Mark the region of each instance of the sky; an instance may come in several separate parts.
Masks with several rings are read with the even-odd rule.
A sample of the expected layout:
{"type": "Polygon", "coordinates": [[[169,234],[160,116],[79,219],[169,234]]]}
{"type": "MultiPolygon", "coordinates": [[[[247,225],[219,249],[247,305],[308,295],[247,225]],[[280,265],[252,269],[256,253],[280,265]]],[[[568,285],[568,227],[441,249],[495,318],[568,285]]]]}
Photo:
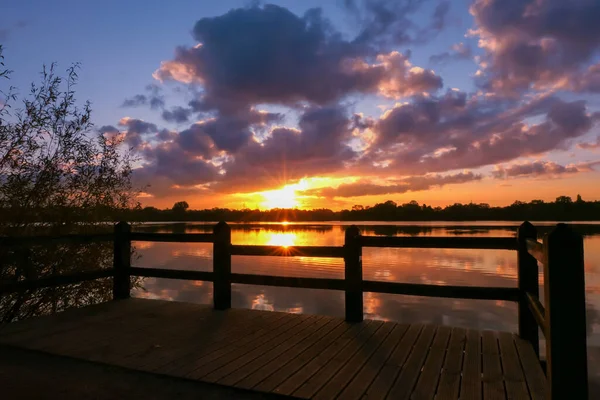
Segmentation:
{"type": "Polygon", "coordinates": [[[138,157],[133,175],[142,205],[163,208],[183,199],[193,208],[330,208],[336,210],[392,200],[400,204],[413,200],[435,206],[471,202],[505,206],[516,200],[552,200],[561,195],[600,201],[600,2],[596,0],[489,0],[458,1],[428,0],[232,1],[54,1],[4,0],[0,6],[0,38],[7,67],[14,71],[10,82],[24,96],[44,64],[55,62],[63,69],[80,62],[77,99],[92,101],[94,133],[120,137],[138,157]]]}

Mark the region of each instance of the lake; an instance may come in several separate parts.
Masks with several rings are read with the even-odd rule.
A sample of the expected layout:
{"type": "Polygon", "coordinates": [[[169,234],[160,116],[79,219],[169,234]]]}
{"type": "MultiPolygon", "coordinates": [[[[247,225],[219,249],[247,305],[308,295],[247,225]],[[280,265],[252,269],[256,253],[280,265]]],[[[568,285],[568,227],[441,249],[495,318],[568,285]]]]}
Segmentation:
{"type": "MultiPolygon", "coordinates": [[[[442,285],[517,286],[517,255],[515,251],[495,250],[363,248],[363,275],[364,279],[442,285]]],[[[365,318],[389,320],[411,323],[431,323],[482,329],[490,329],[517,332],[517,303],[498,301],[449,299],[370,293],[364,293],[365,318]]],[[[232,307],[339,316],[344,316],[344,293],[337,291],[240,285],[235,284],[232,289],[232,307]]],[[[341,246],[344,242],[344,231],[351,223],[278,223],[232,224],[232,244],[294,246],[308,245],[341,246]]],[[[584,234],[587,314],[588,352],[590,375],[594,382],[600,382],[600,223],[574,223],[574,228],[584,234]]],[[[363,235],[418,236],[481,236],[507,237],[514,236],[519,222],[486,222],[418,222],[412,223],[356,222],[363,235]]],[[[299,257],[266,257],[232,256],[232,272],[300,277],[343,278],[344,266],[342,259],[299,257]]],[[[138,256],[133,262],[133,266],[208,271],[212,270],[212,244],[134,242],[138,256]]],[[[142,282],[143,288],[135,291],[133,296],[212,304],[212,283],[208,282],[147,278],[142,282]]],[[[195,233],[211,232],[213,224],[199,223],[136,224],[135,230],[160,232],[195,233]]],[[[540,232],[548,231],[556,223],[550,222],[535,222],[540,232]]],[[[543,285],[543,277],[540,270],[540,285],[543,285]]]]}

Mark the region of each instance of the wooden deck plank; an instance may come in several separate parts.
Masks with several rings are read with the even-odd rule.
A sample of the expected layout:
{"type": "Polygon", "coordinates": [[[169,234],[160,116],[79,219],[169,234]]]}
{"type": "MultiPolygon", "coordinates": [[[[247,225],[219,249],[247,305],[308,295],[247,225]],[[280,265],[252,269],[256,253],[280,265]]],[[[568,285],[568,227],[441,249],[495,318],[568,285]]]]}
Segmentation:
{"type": "Polygon", "coordinates": [[[411,324],[400,342],[396,347],[391,355],[377,375],[368,389],[364,397],[370,399],[384,399],[394,383],[397,377],[410,354],[424,327],[418,324],[411,324]]]}
{"type": "Polygon", "coordinates": [[[311,352],[309,355],[313,358],[307,363],[286,379],[273,390],[277,394],[290,395],[295,391],[309,379],[317,373],[335,356],[342,351],[374,321],[368,320],[361,323],[350,325],[350,327],[345,333],[335,340],[321,352],[311,352]]]}
{"type": "Polygon", "coordinates": [[[284,313],[264,312],[254,311],[253,314],[263,314],[252,320],[256,327],[247,332],[242,329],[235,329],[233,333],[225,337],[224,340],[217,340],[206,343],[198,341],[192,345],[186,354],[160,365],[153,366],[152,371],[175,376],[183,376],[195,369],[237,350],[237,348],[257,338],[268,334],[272,326],[276,324],[283,325],[291,321],[284,313]]]}
{"type": "Polygon", "coordinates": [[[384,323],[366,343],[338,371],[316,394],[313,398],[318,399],[326,400],[337,397],[340,393],[350,382],[368,360],[376,351],[391,332],[394,327],[394,323],[384,323]]]}
{"type": "Polygon", "coordinates": [[[357,399],[361,398],[381,370],[408,329],[410,325],[402,324],[394,324],[392,332],[387,337],[371,358],[367,362],[339,396],[338,398],[346,400],[357,399]]]}
{"type": "MultiPolygon", "coordinates": [[[[258,346],[252,345],[247,347],[249,351],[237,356],[218,368],[214,369],[210,372],[200,377],[204,382],[218,382],[221,384],[228,385],[220,382],[229,375],[236,372],[247,364],[263,356],[273,349],[286,342],[291,341],[295,343],[298,339],[298,337],[302,337],[321,320],[321,317],[312,315],[306,318],[292,330],[288,330],[272,338],[268,341],[258,346]]],[[[237,382],[237,374],[228,380],[237,382]]],[[[240,376],[244,375],[241,372],[240,376]]]]}
{"type": "Polygon", "coordinates": [[[532,400],[544,400],[546,397],[546,379],[538,359],[530,343],[523,339],[516,337],[514,341],[525,376],[530,395],[532,400]]]}
{"type": "Polygon", "coordinates": [[[545,400],[546,377],[530,344],[511,333],[470,330],[459,328],[413,325],[368,320],[357,324],[350,324],[338,318],[236,309],[216,311],[209,306],[140,299],[128,299],[64,312],[0,327],[0,342],[27,348],[146,371],[219,383],[225,385],[304,398],[327,399],[410,399],[461,400],[486,399],[545,400]]]}
{"type": "Polygon", "coordinates": [[[460,396],[460,400],[481,400],[482,396],[481,367],[481,332],[473,329],[468,329],[466,335],[466,340],[463,367],[463,371],[461,383],[460,396]]]}
{"type": "Polygon", "coordinates": [[[382,326],[384,322],[378,321],[374,321],[362,331],[340,352],[333,357],[328,363],[294,392],[293,396],[304,398],[310,398],[316,394],[356,352],[360,351],[362,347],[382,326]]]}
{"type": "Polygon", "coordinates": [[[408,399],[416,383],[425,360],[427,356],[432,342],[436,333],[437,327],[432,325],[426,325],[423,330],[406,362],[402,368],[399,374],[387,397],[395,400],[408,399]]]}
{"type": "Polygon", "coordinates": [[[292,336],[287,338],[282,342],[278,344],[273,344],[258,356],[237,369],[232,373],[217,381],[219,384],[244,388],[250,388],[262,380],[263,374],[253,374],[266,364],[272,361],[299,345],[311,336],[318,333],[321,329],[327,326],[332,319],[328,317],[318,317],[305,329],[299,330],[292,336]]]}
{"type": "Polygon", "coordinates": [[[191,355],[193,352],[197,355],[229,346],[234,342],[238,341],[246,335],[250,335],[262,329],[265,323],[272,319],[277,319],[282,317],[265,313],[244,313],[240,316],[232,316],[231,310],[214,312],[216,317],[205,320],[200,324],[189,327],[177,336],[170,335],[159,338],[161,346],[150,353],[133,355],[130,360],[144,370],[155,371],[170,363],[191,355]],[[209,325],[212,329],[205,329],[209,325]]]}
{"type": "Polygon", "coordinates": [[[254,372],[235,385],[237,387],[248,389],[253,388],[265,380],[273,374],[279,371],[299,354],[314,345],[322,338],[334,331],[343,323],[341,319],[330,318],[325,325],[300,343],[285,350],[283,354],[279,354],[261,367],[255,368],[254,372]]]}
{"type": "Polygon", "coordinates": [[[135,318],[124,317],[107,321],[101,325],[91,325],[64,335],[51,337],[39,348],[46,351],[59,353],[75,357],[86,358],[92,357],[97,361],[111,360],[109,358],[101,358],[113,353],[123,357],[133,351],[146,340],[151,340],[157,335],[159,331],[167,328],[176,329],[177,325],[182,324],[190,320],[194,321],[210,317],[212,312],[211,308],[188,303],[175,308],[169,307],[163,307],[143,311],[136,314],[135,318]],[[103,357],[94,358],[99,355],[103,357]]]}
{"type": "Polygon", "coordinates": [[[502,400],[506,399],[506,394],[503,380],[503,376],[501,364],[500,355],[498,344],[498,337],[497,332],[487,330],[482,332],[482,342],[483,364],[482,372],[483,374],[483,396],[484,400],[502,400]]]}
{"type": "Polygon", "coordinates": [[[464,347],[466,342],[466,329],[455,327],[452,331],[441,374],[439,383],[437,389],[436,400],[457,400],[459,395],[461,375],[462,371],[464,347]]]}
{"type": "Polygon", "coordinates": [[[442,366],[444,362],[452,330],[452,328],[445,326],[441,326],[437,328],[436,334],[415,387],[411,395],[411,399],[420,400],[429,400],[434,398],[440,377],[442,366]]]}
{"type": "Polygon", "coordinates": [[[237,347],[232,351],[220,357],[208,356],[211,361],[203,364],[200,368],[195,369],[185,376],[194,379],[201,379],[208,382],[213,382],[221,378],[225,372],[229,370],[237,364],[229,365],[233,362],[249,353],[255,354],[270,346],[275,341],[279,343],[304,326],[307,321],[310,325],[310,320],[314,319],[314,316],[304,315],[299,315],[286,321],[281,325],[271,327],[266,333],[258,335],[253,335],[253,338],[242,345],[237,347]],[[206,376],[220,369],[218,373],[212,375],[206,380],[206,376]]]}
{"type": "Polygon", "coordinates": [[[39,348],[34,346],[37,340],[44,341],[55,335],[61,337],[69,332],[76,332],[83,327],[93,324],[109,322],[127,315],[132,315],[143,310],[155,309],[163,307],[173,307],[172,302],[154,300],[126,299],[79,308],[73,308],[57,314],[38,317],[3,325],[0,342],[7,344],[28,346],[28,348],[39,348]]]}
{"type": "Polygon", "coordinates": [[[527,386],[521,364],[518,357],[514,342],[514,335],[509,333],[501,332],[498,337],[499,341],[502,367],[507,397],[510,399],[522,400],[531,398],[527,386]]]}
{"type": "Polygon", "coordinates": [[[346,334],[351,329],[352,325],[340,319],[340,324],[334,329],[321,338],[315,343],[309,345],[306,349],[302,351],[296,356],[292,355],[294,358],[286,364],[278,367],[275,365],[267,364],[263,369],[271,367],[274,373],[253,388],[256,390],[266,392],[274,391],[276,387],[282,383],[316,356],[326,349],[336,340],[346,334]]]}

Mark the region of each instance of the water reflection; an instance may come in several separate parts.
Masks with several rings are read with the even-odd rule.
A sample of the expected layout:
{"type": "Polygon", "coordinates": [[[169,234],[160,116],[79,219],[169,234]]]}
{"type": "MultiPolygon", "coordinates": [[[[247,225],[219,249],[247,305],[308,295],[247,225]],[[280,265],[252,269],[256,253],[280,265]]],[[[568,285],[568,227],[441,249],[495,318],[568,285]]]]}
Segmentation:
{"type": "MultiPolygon", "coordinates": [[[[363,252],[363,273],[364,279],[445,285],[502,286],[517,286],[517,260],[515,252],[500,250],[422,249],[365,248],[363,252]]],[[[432,323],[483,329],[492,329],[517,332],[517,307],[512,302],[447,299],[364,293],[365,318],[406,322],[432,323]]],[[[335,291],[232,285],[232,307],[327,315],[342,317],[344,312],[343,292],[335,291]]],[[[334,224],[270,224],[232,224],[232,243],[281,246],[312,245],[343,246],[346,223],[334,224]]],[[[577,224],[574,228],[584,234],[588,338],[590,375],[600,382],[600,306],[600,224],[577,224]]],[[[302,277],[344,278],[344,267],[342,259],[299,257],[265,257],[233,256],[231,269],[235,272],[302,277]]],[[[377,223],[358,223],[364,235],[487,236],[514,236],[518,224],[513,222],[459,223],[447,223],[433,222],[421,225],[377,223]]],[[[135,243],[140,257],[133,263],[138,266],[211,271],[212,267],[212,244],[190,243],[135,243]]],[[[143,282],[144,289],[137,290],[136,296],[212,304],[212,283],[181,281],[149,278],[143,282]]],[[[165,232],[211,232],[213,224],[178,223],[169,225],[142,225],[135,229],[165,232]]],[[[540,236],[551,229],[553,223],[536,223],[540,236]]],[[[540,271],[540,285],[544,281],[540,271]]]]}

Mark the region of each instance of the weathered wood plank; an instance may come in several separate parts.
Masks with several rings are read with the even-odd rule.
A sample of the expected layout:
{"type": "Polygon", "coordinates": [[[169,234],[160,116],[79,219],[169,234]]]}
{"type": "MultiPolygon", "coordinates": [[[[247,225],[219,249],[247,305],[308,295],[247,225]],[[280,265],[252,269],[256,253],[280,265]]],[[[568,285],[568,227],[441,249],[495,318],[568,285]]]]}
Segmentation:
{"type": "Polygon", "coordinates": [[[445,359],[452,328],[444,326],[437,327],[436,334],[415,387],[411,395],[411,399],[419,400],[432,399],[434,398],[440,377],[442,366],[445,359]]]}
{"type": "Polygon", "coordinates": [[[422,332],[424,326],[417,324],[411,324],[400,342],[396,347],[391,355],[370,386],[367,390],[365,397],[369,399],[384,399],[391,388],[412,350],[415,343],[422,332]]]}
{"type": "MultiPolygon", "coordinates": [[[[246,335],[242,331],[238,331],[236,336],[232,336],[223,346],[221,343],[214,344],[210,344],[206,346],[202,343],[196,343],[189,354],[157,368],[153,371],[175,376],[186,376],[196,369],[198,369],[223,357],[231,357],[231,353],[237,352],[239,348],[251,342],[264,336],[271,335],[273,330],[277,327],[284,328],[290,324],[294,323],[291,317],[282,313],[273,313],[269,312],[267,319],[264,319],[259,329],[246,335]]],[[[258,314],[265,314],[265,312],[253,311],[258,314]]]]}
{"type": "Polygon", "coordinates": [[[354,378],[343,391],[338,398],[347,400],[352,399],[360,399],[391,355],[393,351],[409,328],[407,324],[394,324],[392,332],[387,337],[371,358],[366,363],[354,378]]]}
{"type": "MultiPolygon", "coordinates": [[[[301,321],[301,323],[294,328],[272,338],[268,341],[258,346],[248,346],[246,350],[249,350],[229,361],[217,369],[213,369],[210,373],[201,376],[202,381],[209,382],[219,382],[229,375],[233,373],[250,362],[260,357],[273,348],[284,342],[293,340],[298,335],[302,335],[316,323],[321,319],[317,316],[311,315],[301,321]]],[[[231,379],[237,382],[237,376],[231,379]]]]}
{"type": "Polygon", "coordinates": [[[14,334],[7,334],[0,339],[3,343],[22,346],[32,349],[43,349],[44,343],[56,340],[61,341],[68,334],[78,335],[86,327],[109,323],[133,315],[147,311],[152,312],[173,305],[169,302],[149,300],[128,299],[124,300],[113,301],[98,305],[78,309],[74,309],[70,312],[66,312],[51,316],[36,318],[16,323],[14,334]]]}
{"type": "Polygon", "coordinates": [[[89,325],[63,335],[56,335],[45,341],[41,349],[98,361],[109,361],[118,362],[146,345],[150,346],[161,331],[174,330],[179,325],[190,320],[192,315],[194,320],[198,318],[205,318],[211,315],[211,308],[189,303],[184,303],[176,306],[167,305],[135,313],[133,318],[130,314],[119,319],[108,321],[102,324],[89,325]]]}
{"type": "Polygon", "coordinates": [[[406,362],[402,368],[398,377],[391,389],[388,397],[392,399],[408,399],[416,383],[436,332],[437,327],[432,325],[426,325],[423,330],[406,362]]]}
{"type": "Polygon", "coordinates": [[[481,400],[482,396],[481,368],[481,332],[472,329],[468,329],[466,335],[466,341],[463,365],[463,374],[461,383],[460,398],[462,400],[481,400]]]}
{"type": "Polygon", "coordinates": [[[229,368],[221,369],[237,359],[250,352],[256,353],[256,349],[260,348],[261,350],[270,345],[276,340],[282,341],[289,337],[291,330],[295,331],[310,318],[311,319],[315,316],[299,315],[290,319],[279,326],[273,326],[268,332],[263,335],[253,335],[252,340],[247,342],[240,346],[235,346],[235,351],[231,351],[224,355],[219,357],[210,356],[200,358],[201,367],[195,369],[187,374],[186,376],[193,379],[201,379],[205,381],[213,382],[222,377],[224,372],[229,370],[229,368]],[[218,370],[220,371],[212,375],[207,379],[204,377],[218,370]],[[207,363],[205,358],[212,360],[207,363]]]}
{"type": "Polygon", "coordinates": [[[142,370],[153,371],[168,363],[189,355],[191,351],[199,345],[204,348],[211,346],[226,345],[242,335],[252,333],[260,328],[268,317],[257,313],[235,312],[239,310],[225,310],[219,313],[211,310],[206,318],[199,318],[199,316],[190,316],[187,321],[175,324],[170,330],[160,331],[155,334],[152,345],[143,351],[139,351],[128,356],[125,360],[125,364],[142,370]],[[207,325],[213,329],[206,329],[207,325]]]}
{"type": "Polygon", "coordinates": [[[357,325],[352,325],[346,322],[342,322],[338,327],[329,333],[312,346],[298,355],[298,356],[281,368],[253,389],[268,392],[275,391],[276,388],[298,371],[304,371],[304,366],[317,356],[335,346],[336,342],[347,340],[352,333],[357,330],[357,325]]]}
{"type": "Polygon", "coordinates": [[[464,347],[466,342],[466,329],[455,327],[452,331],[438,386],[437,391],[436,400],[457,400],[459,395],[461,375],[462,371],[464,347]]]}
{"type": "MultiPolygon", "coordinates": [[[[258,385],[265,380],[280,371],[285,367],[300,354],[311,347],[316,345],[322,338],[326,337],[333,332],[336,338],[343,331],[337,328],[347,329],[345,325],[341,319],[335,319],[331,318],[324,327],[299,344],[289,349],[271,361],[259,368],[241,382],[236,385],[238,387],[250,389],[258,385]]],[[[257,390],[261,390],[259,387],[257,390]]],[[[275,384],[272,388],[276,386],[275,384]]]]}
{"type": "Polygon", "coordinates": [[[505,385],[508,398],[517,400],[526,399],[530,399],[521,364],[518,357],[513,338],[513,334],[502,332],[498,335],[499,340],[501,359],[505,385]]]}
{"type": "Polygon", "coordinates": [[[322,387],[313,398],[326,400],[337,397],[340,393],[351,381],[366,362],[376,351],[381,344],[388,336],[394,327],[394,323],[384,323],[376,332],[353,357],[346,362],[325,386],[322,387]]]}
{"type": "Polygon", "coordinates": [[[321,369],[292,394],[297,397],[309,398],[315,395],[319,389],[325,385],[337,372],[370,338],[384,324],[379,321],[375,321],[370,324],[341,351],[337,354],[321,369]]]}
{"type": "Polygon", "coordinates": [[[530,395],[532,400],[542,400],[546,399],[546,394],[547,388],[546,383],[546,379],[536,354],[530,344],[525,340],[517,337],[513,338],[523,369],[530,395]]]}
{"type": "Polygon", "coordinates": [[[241,388],[250,388],[262,380],[262,374],[253,374],[266,364],[283,355],[288,351],[301,344],[304,340],[317,333],[331,321],[331,318],[323,317],[316,317],[308,327],[302,330],[298,330],[295,334],[279,344],[274,344],[264,351],[257,357],[251,360],[230,374],[219,380],[218,383],[223,385],[240,387],[241,388]]]}
{"type": "Polygon", "coordinates": [[[502,400],[506,399],[506,394],[504,386],[497,336],[497,332],[489,331],[487,330],[482,332],[483,374],[483,394],[484,400],[502,400]]]}

